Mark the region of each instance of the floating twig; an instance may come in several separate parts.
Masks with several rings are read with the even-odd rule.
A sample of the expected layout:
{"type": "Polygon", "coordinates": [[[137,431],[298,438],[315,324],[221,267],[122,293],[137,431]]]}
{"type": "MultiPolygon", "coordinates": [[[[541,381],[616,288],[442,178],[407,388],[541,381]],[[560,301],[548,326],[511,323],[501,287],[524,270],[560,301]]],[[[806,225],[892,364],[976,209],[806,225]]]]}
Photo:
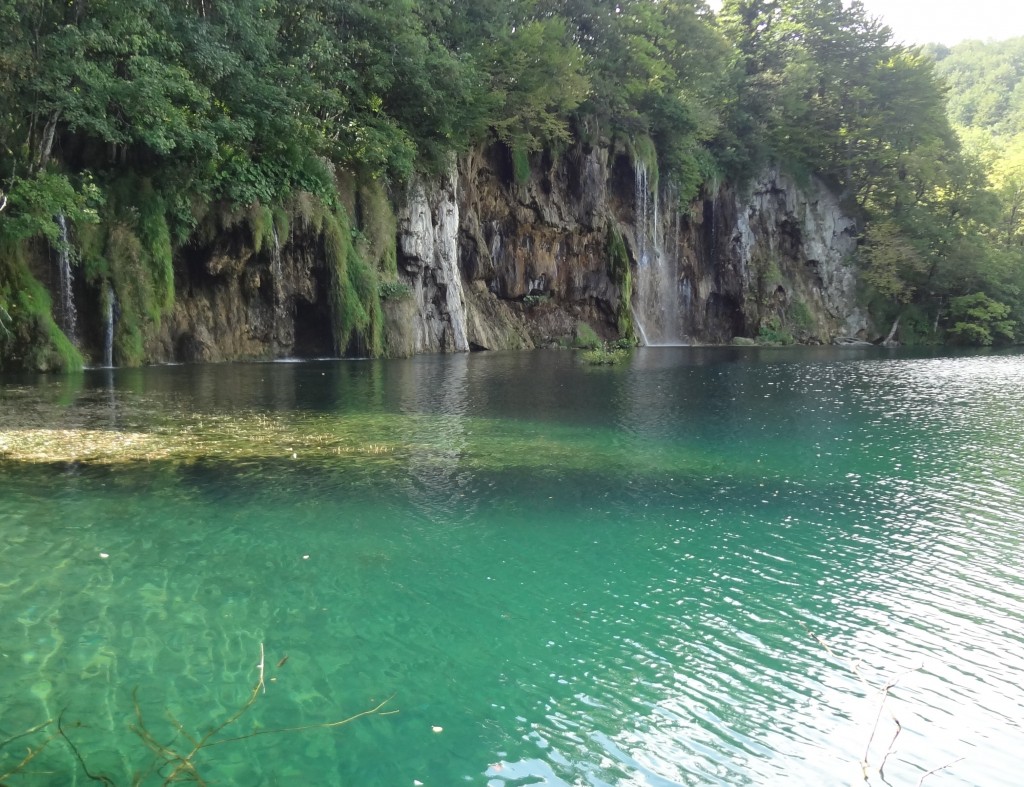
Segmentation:
{"type": "Polygon", "coordinates": [[[884,781],[884,768],[888,759],[895,750],[895,744],[903,729],[902,724],[886,703],[891,690],[909,673],[916,671],[919,667],[910,668],[892,677],[880,688],[873,685],[864,675],[860,668],[860,662],[851,662],[838,656],[824,638],[814,633],[805,625],[801,623],[806,632],[835,660],[842,664],[859,679],[862,684],[870,691],[879,694],[879,701],[874,723],[867,741],[860,764],[864,781],[870,780],[870,751],[879,728],[883,713],[887,712],[895,725],[896,729],[878,768],[878,774],[884,781]]]}
{"type": "Polygon", "coordinates": [[[931,770],[922,775],[917,784],[917,787],[921,787],[923,784],[926,778],[941,771],[949,768],[965,759],[964,757],[960,757],[946,764],[931,770]]]}

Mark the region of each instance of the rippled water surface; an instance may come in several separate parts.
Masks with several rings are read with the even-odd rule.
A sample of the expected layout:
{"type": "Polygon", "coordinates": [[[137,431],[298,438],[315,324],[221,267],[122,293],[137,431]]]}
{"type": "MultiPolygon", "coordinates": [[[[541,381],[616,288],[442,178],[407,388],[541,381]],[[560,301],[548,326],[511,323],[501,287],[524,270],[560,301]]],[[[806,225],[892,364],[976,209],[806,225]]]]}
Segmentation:
{"type": "Polygon", "coordinates": [[[847,784],[862,781],[862,759],[874,784],[916,785],[1017,785],[1024,763],[1024,355],[920,357],[854,350],[649,349],[619,368],[586,368],[567,352],[478,355],[395,361],[181,367],[91,372],[80,378],[0,380],[0,781],[16,784],[159,783],[171,774],[236,785],[497,785],[847,784]],[[251,706],[210,739],[200,740],[253,698],[251,706]],[[340,726],[322,727],[379,706],[381,711],[340,726]],[[262,645],[265,689],[254,694],[262,645]]]}

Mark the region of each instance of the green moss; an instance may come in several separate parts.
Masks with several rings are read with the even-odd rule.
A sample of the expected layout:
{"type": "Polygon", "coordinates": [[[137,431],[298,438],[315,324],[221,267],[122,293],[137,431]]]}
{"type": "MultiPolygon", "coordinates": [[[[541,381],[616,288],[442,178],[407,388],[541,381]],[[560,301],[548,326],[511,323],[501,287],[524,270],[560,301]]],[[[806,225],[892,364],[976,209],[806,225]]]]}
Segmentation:
{"type": "Polygon", "coordinates": [[[137,202],[138,210],[137,232],[145,253],[144,261],[148,270],[153,289],[152,304],[156,312],[151,312],[154,322],[158,323],[162,315],[170,312],[174,304],[174,284],[173,253],[170,230],[167,220],[167,210],[166,203],[162,196],[155,191],[149,179],[143,179],[140,185],[137,202]]]}
{"type": "Polygon", "coordinates": [[[380,284],[379,289],[380,297],[382,301],[392,300],[395,301],[406,300],[412,297],[413,293],[412,289],[405,282],[399,282],[385,281],[380,284]]]}
{"type": "Polygon", "coordinates": [[[576,327],[574,346],[578,348],[589,349],[596,349],[602,347],[603,343],[591,326],[584,322],[579,322],[576,327]]]}
{"type": "Polygon", "coordinates": [[[32,276],[27,265],[25,242],[0,235],[0,369],[24,369],[38,371],[58,371],[69,372],[81,370],[85,360],[52,318],[52,304],[49,294],[40,282],[32,276]]]}
{"type": "Polygon", "coordinates": [[[620,289],[620,297],[617,309],[617,329],[620,337],[634,343],[636,338],[631,309],[632,287],[632,280],[629,259],[623,238],[613,225],[609,224],[607,232],[607,250],[609,265],[609,274],[613,282],[620,289]]]}
{"type": "Polygon", "coordinates": [[[384,186],[379,180],[370,180],[362,185],[358,192],[358,200],[360,227],[366,242],[365,259],[373,261],[375,267],[385,281],[394,281],[397,277],[397,219],[384,186]]]}
{"type": "Polygon", "coordinates": [[[625,137],[625,147],[631,159],[635,162],[643,164],[647,170],[650,189],[657,189],[660,179],[660,171],[657,147],[651,137],[645,134],[625,137]]]}
{"type": "Polygon", "coordinates": [[[121,223],[115,223],[108,228],[105,255],[109,263],[112,285],[117,295],[120,306],[120,318],[117,322],[114,339],[114,350],[117,366],[138,366],[145,360],[145,340],[154,323],[160,318],[159,304],[155,301],[155,294],[146,275],[145,250],[142,243],[129,226],[121,223]]]}
{"type": "Polygon", "coordinates": [[[363,352],[372,356],[380,356],[383,348],[383,312],[380,299],[379,280],[375,271],[358,253],[353,242],[351,226],[348,215],[343,207],[335,211],[325,211],[321,221],[325,255],[330,274],[329,291],[335,352],[340,355],[348,352],[353,343],[363,352]]]}
{"type": "Polygon", "coordinates": [[[530,180],[531,172],[528,153],[524,148],[513,146],[511,152],[513,168],[513,172],[516,183],[521,184],[525,184],[530,180]]]}
{"type": "Polygon", "coordinates": [[[274,215],[269,207],[256,202],[249,206],[247,210],[247,221],[251,231],[254,250],[257,254],[273,245],[275,228],[274,215]]]}
{"type": "Polygon", "coordinates": [[[800,331],[807,333],[813,332],[815,328],[815,321],[810,309],[804,301],[796,299],[792,302],[788,310],[788,317],[793,327],[800,331]]]}
{"type": "Polygon", "coordinates": [[[281,206],[276,206],[272,209],[273,219],[273,225],[276,230],[280,242],[283,244],[285,239],[290,236],[291,224],[289,212],[281,206]]]}
{"type": "Polygon", "coordinates": [[[322,230],[324,217],[326,213],[326,209],[322,201],[318,200],[313,194],[306,192],[296,192],[291,198],[287,206],[288,211],[293,220],[292,224],[297,223],[301,230],[319,234],[322,230]]]}

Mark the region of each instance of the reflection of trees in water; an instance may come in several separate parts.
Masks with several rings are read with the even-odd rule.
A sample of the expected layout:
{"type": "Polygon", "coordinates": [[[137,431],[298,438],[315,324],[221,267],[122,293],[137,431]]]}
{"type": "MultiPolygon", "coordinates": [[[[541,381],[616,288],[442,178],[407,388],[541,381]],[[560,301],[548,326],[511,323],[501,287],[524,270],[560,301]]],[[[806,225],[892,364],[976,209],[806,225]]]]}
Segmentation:
{"type": "Polygon", "coordinates": [[[471,489],[472,471],[460,468],[460,461],[468,447],[466,424],[469,406],[469,358],[465,354],[445,357],[420,358],[397,366],[389,382],[398,393],[399,406],[403,414],[408,415],[408,471],[400,482],[411,506],[430,521],[460,524],[467,522],[477,505],[471,489]]]}

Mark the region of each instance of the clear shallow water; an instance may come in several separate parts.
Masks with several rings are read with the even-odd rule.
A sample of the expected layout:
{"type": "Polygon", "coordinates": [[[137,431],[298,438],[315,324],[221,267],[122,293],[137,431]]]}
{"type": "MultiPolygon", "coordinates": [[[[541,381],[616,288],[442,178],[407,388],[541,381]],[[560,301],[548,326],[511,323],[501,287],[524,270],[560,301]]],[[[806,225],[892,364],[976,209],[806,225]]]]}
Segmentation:
{"type": "MultiPolygon", "coordinates": [[[[1024,355],[912,357],[857,350],[656,349],[640,350],[628,367],[591,370],[567,353],[494,354],[391,362],[283,364],[102,371],[63,381],[7,380],[0,395],[0,742],[57,715],[91,771],[126,785],[154,759],[134,732],[133,691],[148,729],[164,744],[176,735],[169,713],[195,736],[244,705],[257,678],[260,642],[266,649],[267,692],[219,738],[344,719],[393,696],[385,710],[400,711],[329,729],[262,735],[204,749],[194,759],[201,777],[224,784],[491,785],[847,784],[857,781],[881,702],[849,666],[877,687],[897,675],[867,759],[876,769],[887,753],[895,715],[904,727],[884,768],[891,784],[915,784],[928,771],[964,759],[927,779],[927,784],[1019,784],[1024,727],[1024,451],[1024,355]]],[[[10,784],[92,784],[65,743],[54,739],[10,784]]],[[[0,748],[0,775],[49,738],[54,725],[0,748]]]]}

